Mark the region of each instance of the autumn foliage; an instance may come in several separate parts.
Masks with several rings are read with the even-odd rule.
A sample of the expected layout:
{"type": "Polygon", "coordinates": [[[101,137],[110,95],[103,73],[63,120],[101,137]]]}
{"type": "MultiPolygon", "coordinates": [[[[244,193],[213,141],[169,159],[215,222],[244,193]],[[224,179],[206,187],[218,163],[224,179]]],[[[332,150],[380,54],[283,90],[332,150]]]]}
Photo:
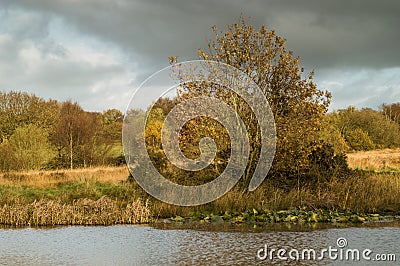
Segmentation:
{"type": "MultiPolygon", "coordinates": [[[[198,49],[199,59],[217,61],[234,67],[246,74],[260,87],[270,106],[274,115],[276,125],[277,137],[276,155],[269,177],[285,179],[305,174],[310,168],[310,156],[320,145],[319,133],[324,125],[324,119],[330,100],[329,92],[319,90],[313,80],[313,72],[306,74],[301,66],[299,57],[295,57],[292,51],[287,50],[284,39],[264,26],[257,30],[242,18],[237,24],[229,25],[226,32],[220,32],[216,27],[212,28],[216,39],[209,41],[207,50],[198,49]]],[[[178,101],[201,95],[211,95],[222,100],[233,108],[240,116],[246,125],[251,145],[251,152],[244,180],[250,179],[257,163],[260,150],[260,135],[258,122],[248,105],[233,92],[221,86],[193,83],[189,83],[179,90],[178,101]]],[[[210,169],[214,168],[217,175],[222,171],[220,163],[229,159],[229,139],[218,122],[203,117],[199,117],[187,123],[181,132],[181,148],[188,157],[198,157],[197,145],[200,138],[205,136],[207,130],[210,137],[214,138],[219,148],[216,159],[210,169]]],[[[170,57],[170,63],[178,62],[176,57],[170,57]]]]}
{"type": "Polygon", "coordinates": [[[11,91],[7,93],[0,92],[0,171],[21,170],[30,170],[67,168],[73,168],[100,165],[112,165],[123,161],[121,141],[122,113],[115,109],[108,110],[102,113],[85,112],[78,104],[70,101],[60,102],[53,100],[45,100],[29,93],[11,91]]]}

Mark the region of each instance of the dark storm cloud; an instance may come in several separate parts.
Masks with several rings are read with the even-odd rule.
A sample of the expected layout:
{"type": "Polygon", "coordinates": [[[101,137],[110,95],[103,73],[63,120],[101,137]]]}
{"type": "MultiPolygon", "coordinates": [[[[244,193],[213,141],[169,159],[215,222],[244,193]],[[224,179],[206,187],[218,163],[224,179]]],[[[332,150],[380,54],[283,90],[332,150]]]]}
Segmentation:
{"type": "Polygon", "coordinates": [[[22,89],[33,85],[35,93],[44,96],[77,99],[90,109],[102,110],[106,107],[126,106],[131,90],[151,74],[168,64],[168,56],[179,56],[181,60],[197,59],[197,48],[206,48],[208,39],[214,38],[210,26],[215,25],[224,32],[226,25],[236,22],[241,15],[257,27],[263,24],[277,31],[279,35],[287,39],[287,46],[301,57],[303,67],[316,70],[315,79],[320,88],[330,90],[333,94],[332,109],[343,108],[351,104],[361,107],[366,106],[376,108],[382,102],[400,102],[400,54],[399,50],[400,1],[342,0],[323,1],[317,0],[288,1],[238,0],[201,1],[161,0],[89,0],[85,1],[69,0],[44,0],[28,1],[0,0],[0,88],[22,89]],[[110,64],[104,64],[97,59],[96,53],[111,56],[110,64]],[[75,50],[81,43],[87,47],[93,57],[82,59],[88,52],[75,50]],[[65,36],[61,44],[57,43],[65,33],[72,43],[65,43],[65,36]],[[54,21],[59,21],[64,28],[54,27],[54,21]],[[125,96],[119,98],[111,93],[125,96]],[[88,40],[96,41],[88,44],[88,40]]]}
{"type": "Polygon", "coordinates": [[[168,56],[177,55],[187,59],[196,58],[197,48],[206,46],[207,38],[211,37],[209,28],[216,23],[221,29],[227,24],[235,22],[239,16],[250,17],[253,24],[257,25],[264,24],[277,30],[281,36],[287,38],[289,47],[302,57],[307,66],[314,68],[321,68],[339,66],[370,67],[390,67],[399,65],[400,57],[398,50],[400,39],[398,28],[400,24],[400,1],[320,1],[314,0],[296,1],[177,1],[146,0],[140,1],[112,1],[108,0],[84,1],[65,1],[43,0],[22,2],[2,1],[11,5],[15,5],[40,12],[59,15],[69,24],[73,25],[81,32],[118,45],[135,60],[140,60],[145,68],[157,68],[166,65],[168,56]]]}

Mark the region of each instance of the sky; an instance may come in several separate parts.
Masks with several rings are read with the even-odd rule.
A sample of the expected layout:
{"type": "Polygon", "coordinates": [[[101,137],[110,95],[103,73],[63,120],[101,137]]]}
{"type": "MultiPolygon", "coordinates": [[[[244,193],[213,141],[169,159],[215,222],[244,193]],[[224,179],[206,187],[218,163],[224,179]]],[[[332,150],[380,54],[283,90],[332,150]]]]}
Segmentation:
{"type": "Polygon", "coordinates": [[[186,1],[170,0],[38,0],[32,1],[0,0],[0,87],[1,91],[18,90],[26,91],[47,99],[68,100],[78,101],[86,111],[100,111],[113,108],[125,110],[134,91],[148,76],[169,65],[168,56],[178,56],[180,61],[197,59],[197,48],[205,48],[209,39],[213,38],[211,26],[215,25],[222,31],[226,29],[226,25],[237,22],[241,15],[257,28],[263,24],[286,39],[288,48],[301,58],[301,64],[307,70],[315,70],[315,81],[320,89],[332,91],[331,111],[341,109],[350,105],[378,109],[382,103],[400,102],[400,30],[400,1],[340,0],[322,1],[318,0],[286,1],[251,0],[186,1]]]}

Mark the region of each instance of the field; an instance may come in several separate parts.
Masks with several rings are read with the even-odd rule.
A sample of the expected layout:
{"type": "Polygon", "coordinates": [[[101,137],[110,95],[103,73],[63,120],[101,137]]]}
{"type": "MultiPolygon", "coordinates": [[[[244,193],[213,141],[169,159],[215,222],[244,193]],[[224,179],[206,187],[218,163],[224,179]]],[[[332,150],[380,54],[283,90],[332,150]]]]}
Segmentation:
{"type": "Polygon", "coordinates": [[[361,152],[353,153],[348,153],[348,162],[350,167],[356,169],[375,170],[394,169],[400,169],[400,149],[386,149],[382,150],[377,150],[361,152]]]}
{"type": "Polygon", "coordinates": [[[10,185],[29,186],[37,188],[45,188],[54,187],[58,184],[65,182],[79,182],[87,180],[94,180],[111,184],[116,184],[127,179],[129,172],[127,167],[97,167],[95,168],[89,168],[69,170],[70,169],[64,170],[36,171],[17,172],[13,172],[0,174],[0,186],[10,185]]]}
{"type": "Polygon", "coordinates": [[[150,221],[150,212],[147,201],[142,200],[141,196],[134,193],[139,190],[126,181],[129,172],[126,167],[111,168],[110,167],[70,170],[46,171],[34,171],[15,173],[8,173],[0,175],[0,224],[19,226],[60,225],[102,225],[117,224],[146,223],[150,221]]]}
{"type": "Polygon", "coordinates": [[[267,180],[254,193],[235,188],[219,199],[211,203],[196,207],[180,207],[163,203],[149,196],[136,184],[128,181],[129,172],[126,167],[104,167],[69,170],[14,172],[0,174],[0,224],[24,226],[82,224],[82,225],[99,224],[105,225],[123,223],[147,223],[156,219],[181,216],[186,217],[201,213],[221,215],[225,213],[244,213],[254,209],[261,212],[298,209],[305,210],[322,210],[363,214],[367,213],[400,214],[400,150],[383,150],[348,154],[349,166],[359,170],[347,178],[335,177],[328,182],[314,183],[302,183],[297,187],[289,190],[277,187],[267,180]]]}

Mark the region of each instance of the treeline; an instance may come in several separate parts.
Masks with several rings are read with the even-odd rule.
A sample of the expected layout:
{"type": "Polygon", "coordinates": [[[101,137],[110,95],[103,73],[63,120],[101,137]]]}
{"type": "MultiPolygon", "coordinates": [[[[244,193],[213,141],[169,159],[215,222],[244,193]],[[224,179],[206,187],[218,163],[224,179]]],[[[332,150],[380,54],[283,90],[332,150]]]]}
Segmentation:
{"type": "MultiPolygon", "coordinates": [[[[54,100],[45,100],[34,95],[23,92],[12,91],[7,93],[0,92],[0,171],[52,169],[87,167],[102,165],[116,165],[124,163],[121,141],[121,129],[124,116],[120,110],[110,109],[101,113],[84,111],[78,103],[69,101],[61,102],[54,100]]],[[[325,126],[321,133],[321,141],[333,148],[335,154],[342,154],[346,152],[400,147],[400,103],[382,105],[379,111],[367,108],[359,109],[352,107],[325,115],[325,126]]],[[[146,129],[146,140],[149,152],[154,162],[158,165],[165,165],[164,155],[160,143],[160,134],[163,121],[176,102],[168,99],[161,99],[155,106],[146,129]]],[[[217,172],[222,172],[225,166],[224,159],[229,156],[229,143],[224,141],[226,132],[216,124],[216,128],[206,128],[216,140],[219,147],[216,163],[213,168],[217,172]]],[[[190,127],[190,134],[184,135],[192,140],[183,141],[183,150],[186,156],[193,158],[199,157],[198,140],[207,133],[197,131],[190,127]]],[[[174,168],[174,173],[179,170],[174,168]]]]}
{"type": "Polygon", "coordinates": [[[9,92],[0,92],[0,171],[52,169],[85,167],[101,165],[116,165],[124,162],[121,141],[121,131],[123,115],[119,110],[113,109],[107,110],[102,113],[84,111],[78,103],[69,101],[61,102],[54,100],[46,100],[29,93],[13,91],[9,92]]]}
{"type": "Polygon", "coordinates": [[[346,109],[327,114],[326,118],[327,126],[322,134],[324,140],[334,147],[336,153],[341,153],[355,151],[365,151],[374,149],[395,148],[400,147],[400,103],[394,103],[392,104],[383,104],[379,111],[368,108],[358,109],[351,106],[346,109]]]}

